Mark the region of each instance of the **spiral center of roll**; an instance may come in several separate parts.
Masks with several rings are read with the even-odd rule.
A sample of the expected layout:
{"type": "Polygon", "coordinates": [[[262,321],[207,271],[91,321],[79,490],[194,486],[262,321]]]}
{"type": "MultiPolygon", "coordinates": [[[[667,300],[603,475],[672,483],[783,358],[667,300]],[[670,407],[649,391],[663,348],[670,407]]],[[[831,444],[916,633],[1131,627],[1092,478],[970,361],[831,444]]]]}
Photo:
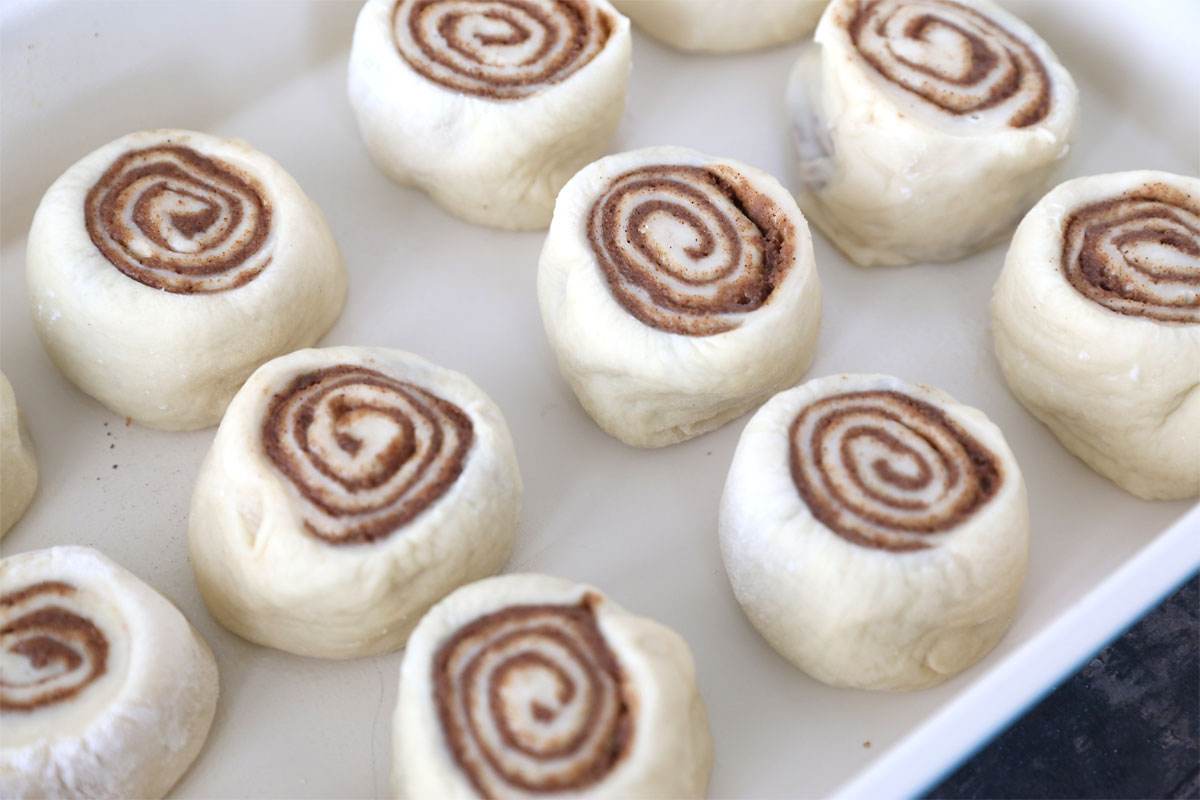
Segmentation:
{"type": "Polygon", "coordinates": [[[604,48],[614,24],[607,14],[586,0],[398,0],[392,11],[393,38],[400,56],[420,75],[453,91],[494,100],[520,99],[565,79],[591,61],[604,48]]]}
{"type": "Polygon", "coordinates": [[[587,224],[588,240],[613,296],[624,309],[642,323],[667,332],[693,336],[715,335],[738,327],[747,314],[763,307],[786,275],[795,253],[795,229],[780,208],[735,171],[719,165],[705,168],[677,165],[656,165],[635,169],[618,176],[592,205],[587,224]]]}
{"type": "Polygon", "coordinates": [[[847,393],[819,400],[801,410],[789,430],[789,457],[793,482],[814,517],[833,532],[856,545],[898,552],[927,549],[930,535],[949,531],[965,522],[995,495],[1003,481],[1001,466],[994,454],[935,406],[896,391],[868,391],[847,393]]]}
{"type": "Polygon", "coordinates": [[[1031,47],[985,14],[951,0],[860,0],[856,12],[845,26],[858,53],[886,85],[893,86],[947,114],[977,120],[992,120],[1017,129],[1037,124],[1050,114],[1052,94],[1050,80],[1044,63],[1031,47]]]}
{"type": "Polygon", "coordinates": [[[1074,210],[1064,221],[1061,269],[1071,285],[1088,299],[1118,314],[1144,317],[1161,323],[1200,324],[1200,199],[1178,188],[1157,182],[1125,193],[1117,197],[1074,210]]]}
{"type": "Polygon", "coordinates": [[[363,544],[383,539],[438,501],[460,477],[475,436],[470,418],[456,405],[424,389],[367,368],[344,365],[303,374],[272,398],[262,426],[263,449],[286,480],[303,514],[308,532],[332,544],[363,544]]]}
{"type": "Polygon", "coordinates": [[[28,712],[70,701],[107,672],[109,644],[105,635],[88,616],[71,605],[77,591],[73,585],[47,580],[0,597],[0,712],[28,712]]]}
{"type": "Polygon", "coordinates": [[[271,208],[258,181],[231,165],[179,145],[164,145],[126,152],[115,161],[89,191],[84,204],[85,226],[94,245],[123,274],[149,287],[181,294],[211,293],[237,288],[255,279],[271,262],[271,208]]]}
{"type": "Polygon", "coordinates": [[[593,609],[596,599],[589,596],[579,605],[515,605],[476,619],[456,632],[437,650],[432,671],[441,729],[456,763],[482,797],[498,797],[517,791],[536,793],[580,791],[602,780],[627,753],[633,728],[632,711],[621,669],[597,625],[593,609]]]}

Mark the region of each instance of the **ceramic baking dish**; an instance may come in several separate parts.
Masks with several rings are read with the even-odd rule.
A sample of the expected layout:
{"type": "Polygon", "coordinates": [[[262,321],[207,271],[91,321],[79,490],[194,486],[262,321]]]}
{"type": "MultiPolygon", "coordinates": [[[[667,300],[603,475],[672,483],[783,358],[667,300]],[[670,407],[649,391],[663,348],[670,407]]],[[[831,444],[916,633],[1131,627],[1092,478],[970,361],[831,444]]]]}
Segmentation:
{"type": "MultiPolygon", "coordinates": [[[[816,254],[825,297],[822,334],[810,376],[845,371],[884,371],[941,387],[988,414],[1005,432],[1028,482],[1034,538],[1027,583],[1014,626],[998,648],[976,667],[936,689],[903,695],[829,689],[796,671],[757,636],[732,598],[718,554],[715,529],[718,494],[744,419],[686,444],[648,452],[629,448],[604,435],[581,410],[555,369],[539,319],[533,286],[542,234],[494,231],[466,224],[437,209],[422,193],[393,185],[372,166],[358,140],[345,93],[347,53],[357,2],[281,2],[8,2],[0,9],[0,292],[0,355],[36,438],[42,481],[30,511],[2,542],[5,555],[65,542],[95,545],[174,600],[212,644],[222,671],[221,705],[206,748],[173,793],[180,797],[374,797],[387,795],[398,654],[339,663],[300,658],[250,645],[217,626],[200,601],[187,560],[186,523],[191,486],[213,431],[171,435],[129,425],[76,390],[53,368],[33,332],[24,282],[24,239],[40,194],[67,166],[99,145],[130,130],[171,125],[242,137],[280,161],[324,210],[348,262],[350,294],[344,314],[323,342],[401,347],[471,375],[502,408],[513,431],[526,487],[526,506],[510,571],[542,571],[596,584],[627,607],[675,627],[693,647],[715,741],[713,797],[892,796],[917,793],[986,739],[1200,564],[1200,513],[1185,502],[1148,503],[1118,490],[1067,453],[1008,393],[991,352],[986,303],[1005,250],[999,246],[960,263],[869,271],[853,268],[817,233],[816,254]]],[[[1082,121],[1066,177],[1143,167],[1197,174],[1200,101],[1191,36],[1200,28],[1200,6],[1180,0],[1045,1],[1010,4],[1050,42],[1082,87],[1082,121]]],[[[686,145],[764,168],[795,188],[783,95],[799,46],[728,58],[681,55],[637,34],[628,107],[612,151],[656,144],[686,145]]]]}

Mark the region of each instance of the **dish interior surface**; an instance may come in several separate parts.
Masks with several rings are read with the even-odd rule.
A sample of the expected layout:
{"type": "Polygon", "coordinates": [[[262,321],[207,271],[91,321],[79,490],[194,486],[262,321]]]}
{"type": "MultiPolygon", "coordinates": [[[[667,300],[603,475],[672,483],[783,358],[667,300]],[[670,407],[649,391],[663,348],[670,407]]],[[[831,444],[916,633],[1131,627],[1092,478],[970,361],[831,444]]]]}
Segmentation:
{"type": "MultiPolygon", "coordinates": [[[[1033,540],[1027,581],[1014,626],[985,661],[938,688],[901,695],[828,688],[801,674],[768,647],[743,616],[726,581],[715,538],[718,498],[745,416],[712,434],[662,450],[634,450],[606,436],[583,412],[556,370],[538,315],[534,276],[544,234],[495,231],[452,218],[418,191],[395,186],[372,165],[360,143],[345,93],[347,51],[359,4],[348,2],[13,3],[0,15],[0,171],[0,294],[0,354],[36,441],[41,483],[28,513],[3,540],[4,555],[63,543],[95,546],[175,601],[211,644],[221,667],[222,699],[205,750],[172,794],[179,797],[386,797],[399,654],[339,662],[301,658],[251,645],[216,625],[200,599],[187,561],[186,526],[191,486],[215,430],[179,434],[131,426],[78,391],[53,367],[33,332],[24,279],[25,235],[40,196],[61,171],[101,144],[137,128],[179,127],[244,138],[280,162],[325,212],[346,259],[350,289],[344,314],[322,343],[396,347],[468,374],[499,404],[513,433],[527,493],[516,549],[506,571],[540,571],[594,584],[630,610],[659,620],[683,634],[693,651],[716,745],[711,796],[793,797],[829,794],[878,762],[904,737],[1015,658],[1037,659],[1035,639],[1151,544],[1192,504],[1143,501],[1121,491],[1070,455],[1008,393],[991,350],[987,304],[1005,245],[958,263],[869,270],[854,268],[814,229],[816,260],[824,292],[823,327],[809,378],[837,372],[884,372],[940,387],[985,413],[1003,429],[1028,482],[1033,540]]],[[[1196,85],[1188,85],[1186,31],[1200,29],[1200,7],[1182,3],[1057,2],[1009,4],[1046,38],[1080,84],[1082,108],[1079,136],[1062,177],[1141,168],[1197,174],[1197,119],[1171,110],[1200,108],[1196,85]]],[[[610,152],[661,144],[684,145],[763,168],[797,189],[783,90],[801,44],[742,56],[683,56],[637,33],[627,110],[610,152]]],[[[945,769],[969,745],[945,739],[945,769]]],[[[1165,592],[1171,579],[1150,571],[1141,579],[1165,592]]],[[[1112,635],[1128,620],[1115,614],[1112,635]]]]}

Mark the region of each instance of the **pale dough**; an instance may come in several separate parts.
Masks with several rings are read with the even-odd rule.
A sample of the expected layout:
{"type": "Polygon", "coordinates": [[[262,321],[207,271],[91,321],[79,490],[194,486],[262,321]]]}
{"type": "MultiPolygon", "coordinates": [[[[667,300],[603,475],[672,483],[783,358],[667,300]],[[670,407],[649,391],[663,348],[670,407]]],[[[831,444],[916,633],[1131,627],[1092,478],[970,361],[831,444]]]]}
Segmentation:
{"type": "Polygon", "coordinates": [[[48,189],[35,215],[27,248],[27,277],[35,326],[51,359],[74,384],[118,414],[155,428],[178,430],[215,426],[233,394],[256,367],[272,357],[313,344],[338,318],[346,293],[344,263],[322,213],[280,165],[242,141],[176,129],[133,133],[105,145],[73,165],[48,189]]]}
{"type": "Polygon", "coordinates": [[[797,381],[812,361],[820,325],[821,294],[808,227],[789,193],[772,176],[734,160],[710,157],[686,148],[656,147],[609,156],[585,168],[563,188],[539,262],[538,295],[543,322],[561,372],[583,406],[604,430],[628,444],[649,448],[678,442],[717,428],[797,381]],[[608,218],[613,224],[608,245],[596,249],[592,240],[608,218]],[[628,265],[614,295],[615,258],[628,265]]]}
{"type": "Polygon", "coordinates": [[[202,748],[215,712],[218,695],[218,670],[210,649],[174,605],[142,581],[90,547],[59,547],[11,556],[0,561],[0,628],[0,690],[6,703],[0,734],[0,797],[162,798],[184,773],[202,748]]]}
{"type": "Polygon", "coordinates": [[[217,620],[240,636],[265,645],[309,656],[351,658],[400,648],[423,612],[455,587],[498,571],[510,554],[521,506],[522,486],[511,437],[498,407],[467,377],[401,351],[378,348],[337,347],[300,351],[270,362],[255,372],[230,405],[201,469],[192,500],[189,527],[191,561],[202,596],[217,620]]]}
{"type": "Polygon", "coordinates": [[[1126,490],[1149,500],[1200,496],[1200,179],[1161,172],[1135,171],[1075,179],[1058,186],[1031,210],[1018,228],[993,293],[991,315],[995,352],[1012,393],[1075,455],[1126,490]],[[1082,243],[1078,234],[1066,245],[1065,234],[1073,218],[1085,225],[1096,246],[1087,246],[1089,260],[1106,265],[1095,282],[1115,287],[1107,290],[1086,286],[1098,299],[1086,297],[1066,276],[1064,262],[1077,272],[1082,243]],[[1108,211],[1096,204],[1121,203],[1108,211]]]}
{"type": "Polygon", "coordinates": [[[1078,92],[1070,75],[1036,33],[1017,18],[987,0],[886,0],[863,6],[856,0],[834,0],[825,12],[810,47],[797,62],[787,89],[802,187],[797,199],[805,215],[849,257],[861,266],[956,260],[1006,237],[1023,213],[1051,186],[1070,148],[1078,113],[1078,92]],[[964,85],[963,76],[976,68],[981,72],[973,82],[964,85]],[[1016,74],[1024,77],[1009,92],[1003,85],[1016,74]],[[982,54],[974,63],[967,55],[974,45],[982,54]],[[867,18],[854,27],[860,7],[867,18]]]}
{"type": "Polygon", "coordinates": [[[422,619],[405,649],[393,729],[395,796],[453,798],[479,797],[664,798],[701,798],[705,793],[713,754],[705,707],[697,689],[692,653],[683,639],[660,623],[627,612],[596,589],[558,578],[529,574],[495,577],[463,587],[438,604],[422,619]],[[565,739],[578,741],[578,746],[556,758],[538,759],[536,750],[565,739]],[[527,748],[523,754],[503,745],[495,733],[503,723],[527,748]],[[490,689],[502,700],[503,716],[498,720],[487,708],[490,689]],[[570,789],[554,790],[583,772],[591,777],[570,789]],[[450,731],[440,722],[439,706],[455,721],[456,731],[450,731]],[[523,774],[528,784],[524,789],[504,775],[523,774]],[[597,709],[594,718],[587,718],[589,703],[597,709]],[[485,764],[488,755],[496,759],[492,768],[485,764]]]}
{"type": "Polygon", "coordinates": [[[630,23],[605,0],[495,0],[487,3],[447,0],[418,4],[413,0],[369,0],[359,15],[350,54],[348,87],[350,100],[366,148],[377,166],[397,183],[419,187],[448,212],[472,222],[508,229],[544,229],[549,223],[557,193],[572,174],[602,153],[623,112],[631,57],[630,23]],[[573,54],[559,51],[574,42],[574,23],[584,25],[584,46],[573,54]],[[452,26],[454,41],[450,45],[442,38],[443,24],[452,26]],[[552,50],[538,51],[543,42],[554,42],[552,50]]]}
{"type": "Polygon", "coordinates": [[[798,40],[811,34],[829,0],[613,0],[614,6],[628,17],[640,29],[656,39],[683,51],[723,53],[739,52],[770,47],[798,40]]]}
{"type": "Polygon", "coordinates": [[[771,646],[809,675],[827,684],[870,689],[906,690],[936,685],[978,661],[998,643],[1013,619],[1024,578],[1029,546],[1029,516],[1024,479],[1000,431],[979,411],[958,403],[944,392],[882,375],[835,375],[811,381],[774,397],[751,418],[738,443],[720,504],[719,531],[721,551],[734,593],[749,619],[771,646]]]}
{"type": "Polygon", "coordinates": [[[28,427],[18,405],[11,385],[6,376],[0,373],[0,538],[4,535],[23,514],[33,497],[37,484],[38,473],[35,451],[28,427]]]}

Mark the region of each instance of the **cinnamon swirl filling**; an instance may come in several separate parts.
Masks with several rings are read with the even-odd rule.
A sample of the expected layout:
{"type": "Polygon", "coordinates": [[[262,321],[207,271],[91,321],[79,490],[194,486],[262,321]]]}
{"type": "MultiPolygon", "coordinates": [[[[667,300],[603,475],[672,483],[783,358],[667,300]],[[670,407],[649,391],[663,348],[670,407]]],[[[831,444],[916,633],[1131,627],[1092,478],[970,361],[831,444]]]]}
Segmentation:
{"type": "Polygon", "coordinates": [[[856,12],[846,27],[856,50],[879,77],[950,115],[979,118],[986,113],[1004,120],[1009,127],[1024,128],[1037,124],[1049,115],[1052,102],[1051,81],[1044,63],[1029,45],[982,12],[951,0],[859,0],[856,12]]]}
{"type": "Polygon", "coordinates": [[[44,581],[4,595],[0,597],[0,712],[27,712],[70,701],[107,672],[109,642],[104,633],[74,599],[78,589],[69,584],[56,581],[44,581]]]}
{"type": "Polygon", "coordinates": [[[736,329],[749,313],[765,306],[776,286],[783,281],[794,258],[796,233],[793,225],[770,198],[754,189],[745,178],[726,166],[655,165],[635,169],[618,176],[592,206],[586,225],[589,242],[614,298],[636,319],[659,330],[690,336],[708,336],[736,329]]]}
{"type": "Polygon", "coordinates": [[[392,11],[392,29],[396,48],[407,63],[425,78],[454,91],[494,100],[517,100],[562,81],[590,62],[604,47],[614,26],[608,15],[587,0],[398,0],[392,11]]]}
{"type": "Polygon", "coordinates": [[[495,797],[519,792],[546,793],[584,790],[607,777],[628,751],[633,733],[633,708],[620,667],[597,624],[593,610],[594,598],[586,597],[578,605],[517,605],[486,615],[461,628],[439,648],[434,658],[433,675],[440,724],[453,758],[482,797],[495,797]]]}
{"type": "Polygon", "coordinates": [[[211,293],[234,289],[251,281],[270,264],[272,256],[270,241],[272,211],[264,191],[254,177],[216,158],[205,156],[186,146],[166,144],[127,152],[118,158],[89,190],[84,203],[84,221],[91,240],[110,263],[127,276],[147,286],[179,294],[211,293]]]}
{"type": "Polygon", "coordinates": [[[1061,268],[1068,282],[1085,297],[1114,312],[1167,323],[1200,324],[1200,199],[1177,187],[1162,183],[1152,183],[1116,197],[1073,210],[1064,222],[1061,268]]]}
{"type": "Polygon", "coordinates": [[[1004,479],[999,458],[934,405],[894,390],[850,392],[818,400],[801,410],[789,429],[790,472],[799,494],[815,518],[843,539],[861,546],[893,551],[910,551],[930,548],[929,536],[949,531],[964,523],[995,496],[1004,479]]]}
{"type": "Polygon", "coordinates": [[[301,510],[308,532],[335,545],[369,543],[385,538],[434,504],[453,486],[463,470],[475,436],[470,418],[456,405],[427,390],[364,367],[343,365],[303,374],[272,399],[262,425],[262,441],[267,456],[285,478],[301,510]]]}

